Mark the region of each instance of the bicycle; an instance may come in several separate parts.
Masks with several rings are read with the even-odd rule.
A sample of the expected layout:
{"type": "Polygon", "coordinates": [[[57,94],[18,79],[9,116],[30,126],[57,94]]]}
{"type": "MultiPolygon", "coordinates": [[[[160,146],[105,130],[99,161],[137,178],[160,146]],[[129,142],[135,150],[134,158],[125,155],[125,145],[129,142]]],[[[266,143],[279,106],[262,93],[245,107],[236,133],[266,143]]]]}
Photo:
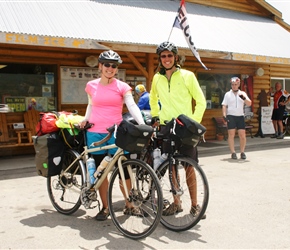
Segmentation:
{"type": "Polygon", "coordinates": [[[65,151],[61,174],[54,176],[47,177],[47,186],[50,200],[55,209],[62,214],[69,215],[77,211],[82,204],[87,209],[92,209],[97,206],[93,206],[94,201],[99,206],[97,191],[106,177],[110,176],[109,180],[108,195],[108,205],[111,218],[117,229],[127,237],[134,239],[139,239],[144,238],[151,234],[156,228],[160,221],[162,210],[163,200],[162,191],[157,176],[150,166],[138,159],[127,159],[124,155],[124,150],[115,144],[104,146],[99,146],[111,137],[116,128],[114,126],[108,129],[109,134],[101,141],[92,144],[97,147],[90,148],[86,143],[84,132],[84,150],[80,153],[73,149],[69,148],[65,151]],[[102,150],[112,149],[113,148],[118,148],[108,165],[104,170],[97,182],[91,186],[88,176],[88,171],[86,167],[86,162],[90,153],[96,152],[102,150]],[[125,215],[123,212],[125,199],[130,202],[136,207],[142,208],[143,215],[141,218],[133,215],[125,215]],[[124,173],[127,169],[131,183],[131,188],[127,189],[124,173]],[[120,191],[123,187],[125,195],[120,191]]]}
{"type": "MultiPolygon", "coordinates": [[[[176,136],[174,128],[178,119],[174,119],[166,125],[169,131],[169,135],[162,134],[155,128],[154,136],[146,148],[139,157],[153,167],[153,152],[157,147],[161,148],[164,141],[169,140],[171,146],[171,150],[168,154],[168,158],[155,170],[160,181],[163,192],[163,207],[164,209],[170,205],[173,201],[173,194],[180,199],[183,211],[179,211],[176,214],[169,216],[162,215],[161,220],[161,224],[170,230],[178,232],[190,229],[198,223],[205,213],[209,199],[209,188],[207,179],[205,173],[195,160],[189,157],[179,154],[178,150],[175,146],[177,140],[181,140],[176,136]],[[197,194],[195,203],[198,204],[198,208],[194,212],[192,209],[192,201],[189,190],[194,184],[188,187],[187,181],[190,177],[190,172],[193,177],[195,174],[196,184],[196,194],[197,194]],[[190,171],[191,167],[194,171],[190,171]]],[[[201,134],[193,134],[195,143],[197,144],[205,131],[201,134]]]]}
{"type": "Polygon", "coordinates": [[[290,118],[290,113],[287,109],[287,111],[285,110],[283,117],[283,125],[285,126],[285,130],[284,135],[289,135],[290,133],[290,121],[289,116],[290,118]]]}

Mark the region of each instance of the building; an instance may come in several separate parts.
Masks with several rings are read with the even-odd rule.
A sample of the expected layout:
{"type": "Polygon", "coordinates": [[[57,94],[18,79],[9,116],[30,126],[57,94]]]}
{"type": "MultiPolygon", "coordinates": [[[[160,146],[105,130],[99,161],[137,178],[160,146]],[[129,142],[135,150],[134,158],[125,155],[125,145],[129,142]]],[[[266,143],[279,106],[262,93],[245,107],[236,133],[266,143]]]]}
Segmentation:
{"type": "MultiPolygon", "coordinates": [[[[84,114],[87,100],[83,89],[87,81],[98,76],[97,57],[104,50],[113,49],[121,55],[123,62],[120,68],[118,77],[127,81],[133,87],[142,82],[150,90],[151,80],[157,67],[156,45],[170,38],[179,48],[183,67],[195,72],[203,89],[209,105],[202,123],[208,128],[207,139],[213,139],[216,135],[212,117],[221,115],[220,105],[223,93],[229,88],[228,79],[232,76],[239,76],[243,81],[243,88],[249,87],[248,93],[253,101],[251,110],[254,114],[252,122],[257,130],[258,122],[256,113],[258,106],[257,96],[263,88],[266,92],[277,81],[282,82],[284,88],[290,92],[290,26],[282,20],[282,13],[263,0],[215,1],[190,0],[186,2],[187,17],[191,30],[192,40],[198,49],[202,62],[211,70],[205,70],[189,50],[181,30],[176,28],[172,28],[180,1],[162,0],[155,1],[143,0],[134,1],[98,0],[62,1],[58,2],[45,0],[21,2],[1,2],[0,37],[0,102],[14,108],[15,113],[6,113],[6,123],[23,123],[23,114],[34,99],[38,110],[44,111],[55,110],[79,110],[79,114],[84,114]]],[[[1,154],[19,153],[19,148],[14,142],[16,137],[12,135],[7,142],[0,136],[1,154]]],[[[28,146],[27,150],[33,150],[32,146],[28,146]]],[[[21,146],[21,152],[25,152],[21,146]]]]}

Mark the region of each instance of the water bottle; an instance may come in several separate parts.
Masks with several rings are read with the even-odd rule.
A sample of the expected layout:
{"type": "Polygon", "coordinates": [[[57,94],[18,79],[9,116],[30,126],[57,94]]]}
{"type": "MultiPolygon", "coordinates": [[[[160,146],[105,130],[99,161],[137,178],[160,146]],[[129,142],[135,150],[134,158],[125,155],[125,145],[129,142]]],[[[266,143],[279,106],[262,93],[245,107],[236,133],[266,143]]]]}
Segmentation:
{"type": "Polygon", "coordinates": [[[162,154],[162,155],[157,158],[156,159],[154,162],[154,171],[156,171],[159,166],[167,159],[168,155],[165,153],[162,154]]]}
{"type": "Polygon", "coordinates": [[[159,148],[155,148],[157,149],[154,149],[153,154],[153,166],[154,170],[156,170],[160,164],[159,162],[160,160],[161,154],[161,150],[159,148]]]}
{"type": "Polygon", "coordinates": [[[108,156],[104,157],[104,158],[98,167],[94,174],[95,181],[94,183],[98,182],[97,181],[101,176],[104,170],[108,165],[108,163],[111,161],[111,157],[108,156]]]}
{"type": "Polygon", "coordinates": [[[168,158],[168,154],[167,153],[163,153],[160,158],[162,161],[160,164],[166,160],[168,158]]]}
{"type": "Polygon", "coordinates": [[[95,161],[93,157],[90,157],[87,161],[87,167],[89,175],[88,177],[90,184],[94,184],[95,180],[94,173],[96,172],[96,168],[95,161]]]}

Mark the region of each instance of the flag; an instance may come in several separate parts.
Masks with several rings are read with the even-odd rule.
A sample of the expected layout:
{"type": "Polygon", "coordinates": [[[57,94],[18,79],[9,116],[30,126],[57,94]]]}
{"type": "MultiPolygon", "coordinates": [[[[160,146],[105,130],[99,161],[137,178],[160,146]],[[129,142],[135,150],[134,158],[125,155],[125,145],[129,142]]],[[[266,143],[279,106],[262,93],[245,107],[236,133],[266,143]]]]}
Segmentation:
{"type": "Polygon", "coordinates": [[[180,7],[179,7],[177,15],[174,21],[173,26],[182,30],[185,38],[189,47],[196,58],[205,69],[208,70],[208,69],[203,63],[200,58],[199,54],[192,40],[192,36],[191,35],[189,26],[187,18],[187,13],[185,7],[185,0],[181,0],[180,7]]]}

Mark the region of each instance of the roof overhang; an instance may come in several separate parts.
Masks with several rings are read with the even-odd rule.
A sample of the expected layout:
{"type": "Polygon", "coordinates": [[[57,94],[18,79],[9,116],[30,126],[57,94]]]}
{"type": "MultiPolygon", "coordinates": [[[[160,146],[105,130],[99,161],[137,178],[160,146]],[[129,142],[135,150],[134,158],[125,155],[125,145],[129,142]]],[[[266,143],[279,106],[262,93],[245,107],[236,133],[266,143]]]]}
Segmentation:
{"type": "MultiPolygon", "coordinates": [[[[44,1],[27,3],[15,2],[0,3],[2,10],[0,26],[0,43],[36,46],[46,46],[62,48],[92,49],[103,50],[112,49],[130,52],[142,52],[155,53],[157,45],[167,39],[170,33],[170,41],[174,42],[179,48],[180,54],[191,55],[181,30],[172,27],[179,5],[179,1],[152,1],[146,0],[134,1],[134,6],[106,3],[84,0],[80,2],[68,1],[57,3],[57,10],[54,4],[44,1]],[[34,17],[27,13],[32,7],[34,11],[34,17]],[[107,13],[114,13],[114,18],[107,18],[107,13]]],[[[290,64],[290,52],[289,48],[290,40],[290,33],[270,18],[196,4],[186,3],[187,17],[194,43],[202,57],[266,63],[290,64]]]]}

